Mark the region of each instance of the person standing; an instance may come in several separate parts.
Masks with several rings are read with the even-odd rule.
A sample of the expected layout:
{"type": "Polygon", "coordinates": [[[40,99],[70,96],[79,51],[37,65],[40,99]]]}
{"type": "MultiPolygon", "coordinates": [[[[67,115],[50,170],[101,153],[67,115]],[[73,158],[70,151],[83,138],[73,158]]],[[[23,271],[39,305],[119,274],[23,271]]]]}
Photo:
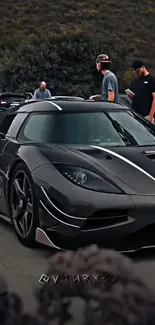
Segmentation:
{"type": "Polygon", "coordinates": [[[132,109],[144,117],[150,122],[154,122],[155,108],[155,77],[150,74],[142,60],[135,60],[132,64],[132,69],[136,77],[132,83],[131,88],[130,88],[133,93],[128,95],[132,100],[132,109]]]}
{"type": "Polygon", "coordinates": [[[51,98],[51,94],[49,90],[46,88],[46,84],[43,80],[40,84],[40,87],[39,88],[35,90],[34,95],[34,99],[46,99],[51,98]]]}
{"type": "Polygon", "coordinates": [[[97,56],[96,61],[96,67],[97,71],[102,73],[103,77],[101,93],[101,95],[95,95],[90,97],[89,99],[99,99],[103,100],[119,102],[119,98],[118,81],[116,75],[111,71],[110,70],[110,66],[111,62],[107,54],[101,54],[97,56]]]}

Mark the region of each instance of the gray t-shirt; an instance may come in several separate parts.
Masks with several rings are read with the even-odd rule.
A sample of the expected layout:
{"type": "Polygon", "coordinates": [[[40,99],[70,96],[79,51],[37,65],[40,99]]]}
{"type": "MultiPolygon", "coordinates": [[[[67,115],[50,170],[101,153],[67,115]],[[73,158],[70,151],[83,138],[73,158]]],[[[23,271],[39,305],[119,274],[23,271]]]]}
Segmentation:
{"type": "Polygon", "coordinates": [[[119,97],[118,82],[117,78],[113,72],[109,71],[104,77],[103,79],[102,86],[101,99],[104,100],[108,100],[108,93],[109,91],[113,91],[115,95],[115,97],[114,101],[119,102],[119,97]]]}

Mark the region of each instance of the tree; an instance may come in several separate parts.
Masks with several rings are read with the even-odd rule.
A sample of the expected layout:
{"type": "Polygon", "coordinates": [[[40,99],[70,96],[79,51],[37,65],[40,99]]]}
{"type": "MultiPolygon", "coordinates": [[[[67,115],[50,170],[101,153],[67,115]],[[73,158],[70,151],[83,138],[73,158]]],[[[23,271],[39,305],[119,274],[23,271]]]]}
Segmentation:
{"type": "Polygon", "coordinates": [[[117,48],[117,43],[115,40],[109,44],[103,41],[103,44],[96,41],[89,36],[80,35],[75,35],[47,37],[28,44],[21,43],[16,50],[10,56],[10,53],[5,53],[3,61],[3,65],[1,62],[1,71],[0,82],[4,89],[15,91],[33,91],[39,84],[41,80],[45,80],[53,95],[72,95],[88,97],[92,94],[100,91],[101,80],[102,76],[97,73],[95,67],[95,58],[100,53],[107,53],[112,59],[113,63],[113,67],[119,78],[124,74],[126,63],[126,59],[127,55],[125,47],[121,48],[117,48]]]}

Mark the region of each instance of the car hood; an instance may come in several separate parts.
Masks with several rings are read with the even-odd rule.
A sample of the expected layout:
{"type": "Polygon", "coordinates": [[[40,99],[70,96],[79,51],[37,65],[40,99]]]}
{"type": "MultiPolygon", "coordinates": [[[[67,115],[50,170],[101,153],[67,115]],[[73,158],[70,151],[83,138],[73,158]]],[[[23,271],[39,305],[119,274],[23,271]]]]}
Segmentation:
{"type": "Polygon", "coordinates": [[[151,147],[125,147],[105,148],[97,146],[52,146],[41,148],[39,149],[49,162],[54,163],[68,164],[90,169],[95,172],[103,176],[105,175],[119,186],[128,194],[155,195],[155,146],[151,147]]]}

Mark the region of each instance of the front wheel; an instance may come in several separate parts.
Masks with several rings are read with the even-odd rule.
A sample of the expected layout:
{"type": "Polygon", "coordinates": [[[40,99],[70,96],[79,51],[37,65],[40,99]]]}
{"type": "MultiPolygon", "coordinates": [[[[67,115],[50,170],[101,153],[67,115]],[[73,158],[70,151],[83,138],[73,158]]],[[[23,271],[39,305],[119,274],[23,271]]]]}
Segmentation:
{"type": "Polygon", "coordinates": [[[36,196],[35,185],[33,181],[32,177],[28,169],[24,163],[19,163],[15,168],[13,172],[9,186],[9,202],[12,220],[15,232],[20,242],[24,245],[28,247],[32,247],[36,245],[35,237],[36,235],[36,229],[39,225],[37,200],[36,196]]]}

